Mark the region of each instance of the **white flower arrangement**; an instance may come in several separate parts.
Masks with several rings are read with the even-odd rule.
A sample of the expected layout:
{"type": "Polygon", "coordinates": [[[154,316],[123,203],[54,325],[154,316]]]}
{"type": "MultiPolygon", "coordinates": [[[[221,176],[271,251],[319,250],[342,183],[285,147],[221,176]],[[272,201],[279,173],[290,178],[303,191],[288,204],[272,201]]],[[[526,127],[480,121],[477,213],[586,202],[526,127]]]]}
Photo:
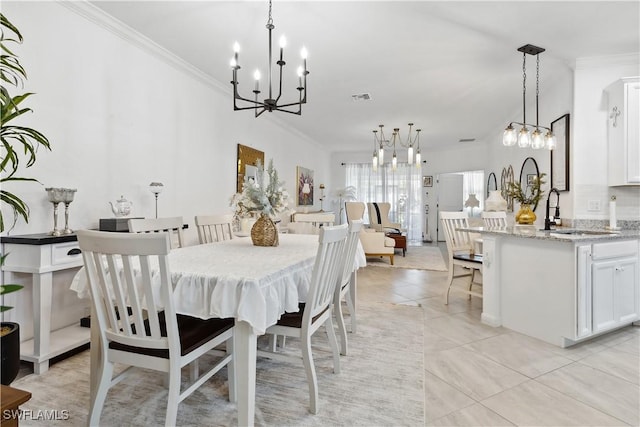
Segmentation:
{"type": "Polygon", "coordinates": [[[243,186],[243,191],[232,196],[230,202],[230,206],[234,209],[236,218],[240,218],[249,216],[254,212],[263,213],[271,217],[288,210],[288,202],[289,196],[287,191],[283,189],[284,183],[278,180],[278,174],[273,165],[272,158],[267,169],[267,180],[265,180],[265,172],[260,160],[256,165],[258,170],[255,181],[245,182],[243,186]]]}

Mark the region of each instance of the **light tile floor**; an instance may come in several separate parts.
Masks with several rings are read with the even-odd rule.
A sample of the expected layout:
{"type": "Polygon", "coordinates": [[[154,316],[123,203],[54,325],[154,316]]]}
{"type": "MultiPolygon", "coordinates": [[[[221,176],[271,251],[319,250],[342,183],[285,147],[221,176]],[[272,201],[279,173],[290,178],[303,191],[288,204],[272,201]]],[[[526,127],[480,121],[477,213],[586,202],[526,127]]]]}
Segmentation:
{"type": "Polygon", "coordinates": [[[422,306],[424,310],[425,332],[425,399],[426,425],[475,426],[525,425],[530,426],[571,426],[640,425],[640,327],[630,326],[568,349],[563,349],[501,327],[495,328],[480,323],[482,300],[474,297],[470,301],[465,294],[452,293],[449,306],[444,306],[443,295],[446,289],[446,273],[440,272],[374,267],[367,267],[359,271],[358,294],[359,301],[381,301],[422,306]]]}

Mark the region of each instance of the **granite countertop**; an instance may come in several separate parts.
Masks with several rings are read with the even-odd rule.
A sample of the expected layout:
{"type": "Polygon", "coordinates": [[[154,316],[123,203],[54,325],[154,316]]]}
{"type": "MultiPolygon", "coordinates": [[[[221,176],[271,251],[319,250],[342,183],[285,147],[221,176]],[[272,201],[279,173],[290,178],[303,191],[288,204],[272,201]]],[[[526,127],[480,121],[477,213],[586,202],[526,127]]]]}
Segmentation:
{"type": "Polygon", "coordinates": [[[606,241],[626,239],[640,239],[640,230],[621,230],[617,231],[567,228],[559,227],[553,230],[547,231],[539,229],[535,226],[512,226],[504,228],[496,228],[474,227],[460,228],[460,230],[489,235],[496,235],[552,241],[570,242],[581,241],[606,241]]]}

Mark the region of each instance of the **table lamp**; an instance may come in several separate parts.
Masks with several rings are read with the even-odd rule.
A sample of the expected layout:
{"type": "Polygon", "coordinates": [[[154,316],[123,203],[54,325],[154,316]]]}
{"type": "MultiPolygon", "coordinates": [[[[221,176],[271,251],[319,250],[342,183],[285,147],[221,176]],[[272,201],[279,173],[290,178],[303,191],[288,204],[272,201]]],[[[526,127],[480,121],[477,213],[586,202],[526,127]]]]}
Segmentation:
{"type": "Polygon", "coordinates": [[[158,218],[158,194],[162,192],[163,190],[163,184],[159,182],[151,182],[149,186],[150,191],[154,194],[155,198],[155,217],[158,218]]]}

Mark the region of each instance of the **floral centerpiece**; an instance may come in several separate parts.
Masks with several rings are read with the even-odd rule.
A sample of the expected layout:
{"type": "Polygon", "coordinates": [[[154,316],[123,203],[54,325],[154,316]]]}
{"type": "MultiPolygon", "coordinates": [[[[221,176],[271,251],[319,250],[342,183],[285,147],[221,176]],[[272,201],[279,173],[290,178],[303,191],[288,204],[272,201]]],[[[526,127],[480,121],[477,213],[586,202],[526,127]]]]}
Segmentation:
{"type": "Polygon", "coordinates": [[[258,231],[254,233],[254,229],[261,228],[269,237],[275,230],[275,245],[271,238],[266,240],[271,243],[264,246],[277,246],[278,243],[277,234],[273,220],[279,214],[287,211],[289,196],[287,191],[283,188],[284,182],[279,180],[277,171],[273,166],[273,160],[270,159],[266,174],[263,166],[259,160],[256,166],[258,170],[255,179],[244,183],[242,192],[234,194],[230,201],[230,205],[235,211],[234,216],[236,220],[259,214],[259,218],[252,228],[251,234],[255,244],[257,244],[253,234],[261,234],[263,232],[258,231]]]}
{"type": "Polygon", "coordinates": [[[531,208],[532,205],[535,208],[545,193],[541,188],[544,183],[545,183],[544,178],[546,174],[542,173],[537,177],[533,177],[532,181],[527,183],[526,187],[523,189],[520,182],[511,182],[507,183],[506,194],[520,203],[520,209],[516,215],[515,219],[520,224],[533,224],[537,217],[531,208]]]}

